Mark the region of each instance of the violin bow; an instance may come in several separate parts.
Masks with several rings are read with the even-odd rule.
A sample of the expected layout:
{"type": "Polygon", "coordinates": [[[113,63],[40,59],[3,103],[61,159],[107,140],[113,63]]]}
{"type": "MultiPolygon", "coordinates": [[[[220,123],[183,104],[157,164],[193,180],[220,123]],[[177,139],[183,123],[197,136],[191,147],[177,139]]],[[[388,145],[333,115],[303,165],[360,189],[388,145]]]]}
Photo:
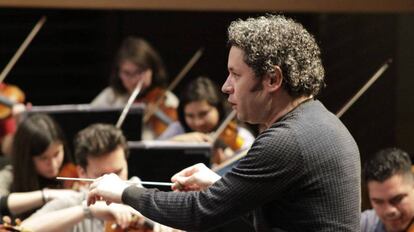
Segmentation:
{"type": "Polygon", "coordinates": [[[346,104],[336,113],[337,117],[339,118],[353,105],[372,84],[387,70],[392,61],[392,59],[388,59],[374,74],[365,84],[346,104]]]}
{"type": "Polygon", "coordinates": [[[167,88],[168,89],[164,90],[155,103],[147,112],[144,116],[143,120],[145,124],[157,110],[160,104],[162,103],[165,93],[169,91],[172,91],[176,86],[189,71],[199,59],[202,55],[204,50],[203,48],[199,48],[193,56],[187,63],[167,88]]]}
{"type": "Polygon", "coordinates": [[[0,83],[4,81],[5,78],[11,70],[18,60],[28,46],[39,31],[42,27],[46,21],[46,16],[42,16],[41,18],[36,24],[32,30],[18,49],[9,62],[0,74],[0,83]]]}
{"type": "Polygon", "coordinates": [[[122,125],[125,119],[128,112],[136,98],[140,92],[141,91],[144,79],[143,77],[137,84],[130,96],[126,104],[123,109],[121,114],[116,124],[116,128],[121,128],[122,125]]]}
{"type": "Polygon", "coordinates": [[[221,134],[226,128],[229,123],[233,120],[236,115],[237,112],[234,109],[225,119],[214,133],[211,137],[212,141],[212,144],[214,144],[217,139],[218,139],[221,134]]]}
{"type": "MultiPolygon", "coordinates": [[[[172,186],[173,184],[174,183],[164,182],[146,181],[140,181],[138,182],[125,180],[124,183],[131,184],[131,185],[134,184],[148,185],[165,186],[172,186]]],[[[82,178],[64,177],[59,177],[59,176],[55,178],[58,180],[67,180],[80,181],[89,182],[93,182],[97,179],[89,178],[82,178]]]]}

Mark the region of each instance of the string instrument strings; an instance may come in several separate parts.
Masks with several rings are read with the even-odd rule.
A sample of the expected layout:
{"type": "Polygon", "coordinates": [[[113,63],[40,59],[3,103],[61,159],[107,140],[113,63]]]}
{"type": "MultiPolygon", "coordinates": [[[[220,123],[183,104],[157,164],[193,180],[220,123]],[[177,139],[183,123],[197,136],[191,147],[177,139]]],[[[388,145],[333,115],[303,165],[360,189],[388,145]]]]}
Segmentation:
{"type": "Polygon", "coordinates": [[[0,74],[0,83],[3,82],[5,78],[11,70],[18,60],[28,46],[39,31],[42,27],[46,21],[46,16],[42,16],[41,18],[36,24],[32,30],[18,49],[9,62],[0,74]]]}
{"type": "Polygon", "coordinates": [[[130,96],[126,104],[123,109],[121,114],[116,124],[116,128],[120,129],[122,125],[130,108],[138,95],[140,92],[141,91],[144,80],[144,78],[140,79],[130,96]]]}
{"type": "MultiPolygon", "coordinates": [[[[124,181],[125,183],[130,184],[140,184],[144,185],[161,186],[172,186],[173,184],[174,183],[163,182],[145,181],[136,182],[134,181],[124,181]]],[[[96,180],[97,179],[89,178],[81,178],[63,177],[56,177],[57,180],[72,180],[77,181],[92,182],[96,180]]]]}
{"type": "Polygon", "coordinates": [[[211,137],[212,141],[212,144],[214,144],[217,140],[219,137],[223,132],[231,121],[233,120],[236,115],[236,111],[234,109],[225,119],[218,128],[213,134],[211,137]]]}
{"type": "Polygon", "coordinates": [[[365,84],[346,104],[336,113],[337,117],[339,118],[353,105],[372,84],[387,70],[389,66],[392,62],[392,59],[388,59],[374,74],[365,84]]]}
{"type": "Polygon", "coordinates": [[[163,92],[158,98],[153,106],[149,108],[147,112],[145,114],[143,120],[146,124],[151,117],[157,110],[162,102],[166,93],[173,90],[176,86],[189,71],[200,58],[202,55],[204,50],[205,49],[201,48],[196,51],[196,52],[179,73],[170,84],[163,92]]]}

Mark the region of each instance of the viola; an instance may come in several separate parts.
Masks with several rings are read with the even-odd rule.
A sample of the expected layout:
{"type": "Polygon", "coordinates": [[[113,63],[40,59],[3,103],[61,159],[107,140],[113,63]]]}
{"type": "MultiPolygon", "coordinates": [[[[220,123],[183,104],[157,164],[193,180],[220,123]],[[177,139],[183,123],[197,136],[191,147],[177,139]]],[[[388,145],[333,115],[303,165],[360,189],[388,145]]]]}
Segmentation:
{"type": "Polygon", "coordinates": [[[157,109],[156,113],[152,115],[149,119],[148,123],[149,123],[154,133],[157,137],[162,134],[163,131],[167,128],[169,123],[173,121],[176,121],[178,117],[176,109],[172,107],[165,104],[166,97],[164,95],[166,90],[156,87],[151,90],[143,97],[138,99],[137,102],[141,102],[146,104],[150,109],[157,102],[160,97],[164,97],[157,109]]]}
{"type": "MultiPolygon", "coordinates": [[[[6,84],[2,83],[1,85],[0,83],[0,95],[4,97],[14,104],[19,103],[23,103],[25,99],[25,95],[23,91],[18,87],[14,85],[6,84]]],[[[0,119],[4,119],[8,117],[12,114],[12,107],[7,105],[0,104],[0,119]]]]}

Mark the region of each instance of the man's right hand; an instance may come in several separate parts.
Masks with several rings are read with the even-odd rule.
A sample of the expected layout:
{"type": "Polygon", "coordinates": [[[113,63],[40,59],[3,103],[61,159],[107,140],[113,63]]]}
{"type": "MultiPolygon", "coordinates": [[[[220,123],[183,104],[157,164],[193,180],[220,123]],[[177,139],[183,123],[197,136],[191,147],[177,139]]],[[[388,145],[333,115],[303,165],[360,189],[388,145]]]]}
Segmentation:
{"type": "Polygon", "coordinates": [[[174,184],[171,188],[175,191],[199,191],[203,190],[207,188],[221,178],[220,176],[201,163],[199,163],[185,169],[179,172],[172,177],[171,180],[174,184]]]}

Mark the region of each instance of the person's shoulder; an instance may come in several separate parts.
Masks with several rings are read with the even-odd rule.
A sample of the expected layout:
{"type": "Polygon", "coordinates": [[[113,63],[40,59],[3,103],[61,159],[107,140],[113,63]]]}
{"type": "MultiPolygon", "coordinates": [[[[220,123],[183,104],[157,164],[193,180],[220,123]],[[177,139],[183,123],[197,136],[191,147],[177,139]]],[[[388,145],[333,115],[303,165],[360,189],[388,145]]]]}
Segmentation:
{"type": "Polygon", "coordinates": [[[379,218],[376,213],[375,210],[371,209],[367,210],[366,210],[361,213],[361,220],[362,218],[365,219],[377,219],[379,218]]]}
{"type": "Polygon", "coordinates": [[[289,122],[283,121],[278,121],[270,126],[270,127],[264,130],[257,136],[256,141],[265,141],[271,143],[278,143],[282,141],[290,142],[294,142],[291,137],[295,137],[295,134],[293,129],[292,131],[292,126],[289,122]]]}
{"type": "Polygon", "coordinates": [[[13,166],[11,164],[7,164],[7,165],[3,167],[0,171],[0,173],[12,173],[13,169],[13,166]]]}
{"type": "Polygon", "coordinates": [[[171,123],[167,128],[157,139],[158,140],[165,140],[169,139],[174,136],[185,133],[185,132],[184,128],[180,122],[176,121],[176,122],[171,123]]]}
{"type": "Polygon", "coordinates": [[[269,159],[282,160],[288,159],[289,160],[297,160],[294,162],[301,160],[301,150],[298,141],[297,136],[294,131],[289,128],[289,125],[275,125],[274,125],[260,133],[254,141],[250,150],[249,153],[254,153],[265,154],[269,159]]]}
{"type": "Polygon", "coordinates": [[[13,181],[13,166],[9,164],[10,165],[6,165],[1,171],[0,169],[0,195],[6,195],[10,193],[11,185],[13,181]]]}
{"type": "Polygon", "coordinates": [[[103,96],[101,95],[109,96],[107,95],[111,96],[115,95],[115,92],[113,88],[109,86],[105,88],[97,95],[99,96],[103,96]]]}
{"type": "Polygon", "coordinates": [[[126,95],[120,94],[115,91],[112,87],[107,87],[104,89],[92,100],[91,105],[94,106],[123,106],[126,102],[128,98],[128,96],[126,95]]]}
{"type": "Polygon", "coordinates": [[[167,90],[165,94],[166,98],[165,102],[164,102],[167,107],[176,108],[177,108],[179,104],[179,100],[177,96],[172,92],[167,90]]]}
{"type": "Polygon", "coordinates": [[[365,210],[365,211],[361,213],[361,231],[364,232],[378,231],[378,230],[381,226],[381,222],[375,211],[376,210],[371,209],[369,210],[365,210]]]}

